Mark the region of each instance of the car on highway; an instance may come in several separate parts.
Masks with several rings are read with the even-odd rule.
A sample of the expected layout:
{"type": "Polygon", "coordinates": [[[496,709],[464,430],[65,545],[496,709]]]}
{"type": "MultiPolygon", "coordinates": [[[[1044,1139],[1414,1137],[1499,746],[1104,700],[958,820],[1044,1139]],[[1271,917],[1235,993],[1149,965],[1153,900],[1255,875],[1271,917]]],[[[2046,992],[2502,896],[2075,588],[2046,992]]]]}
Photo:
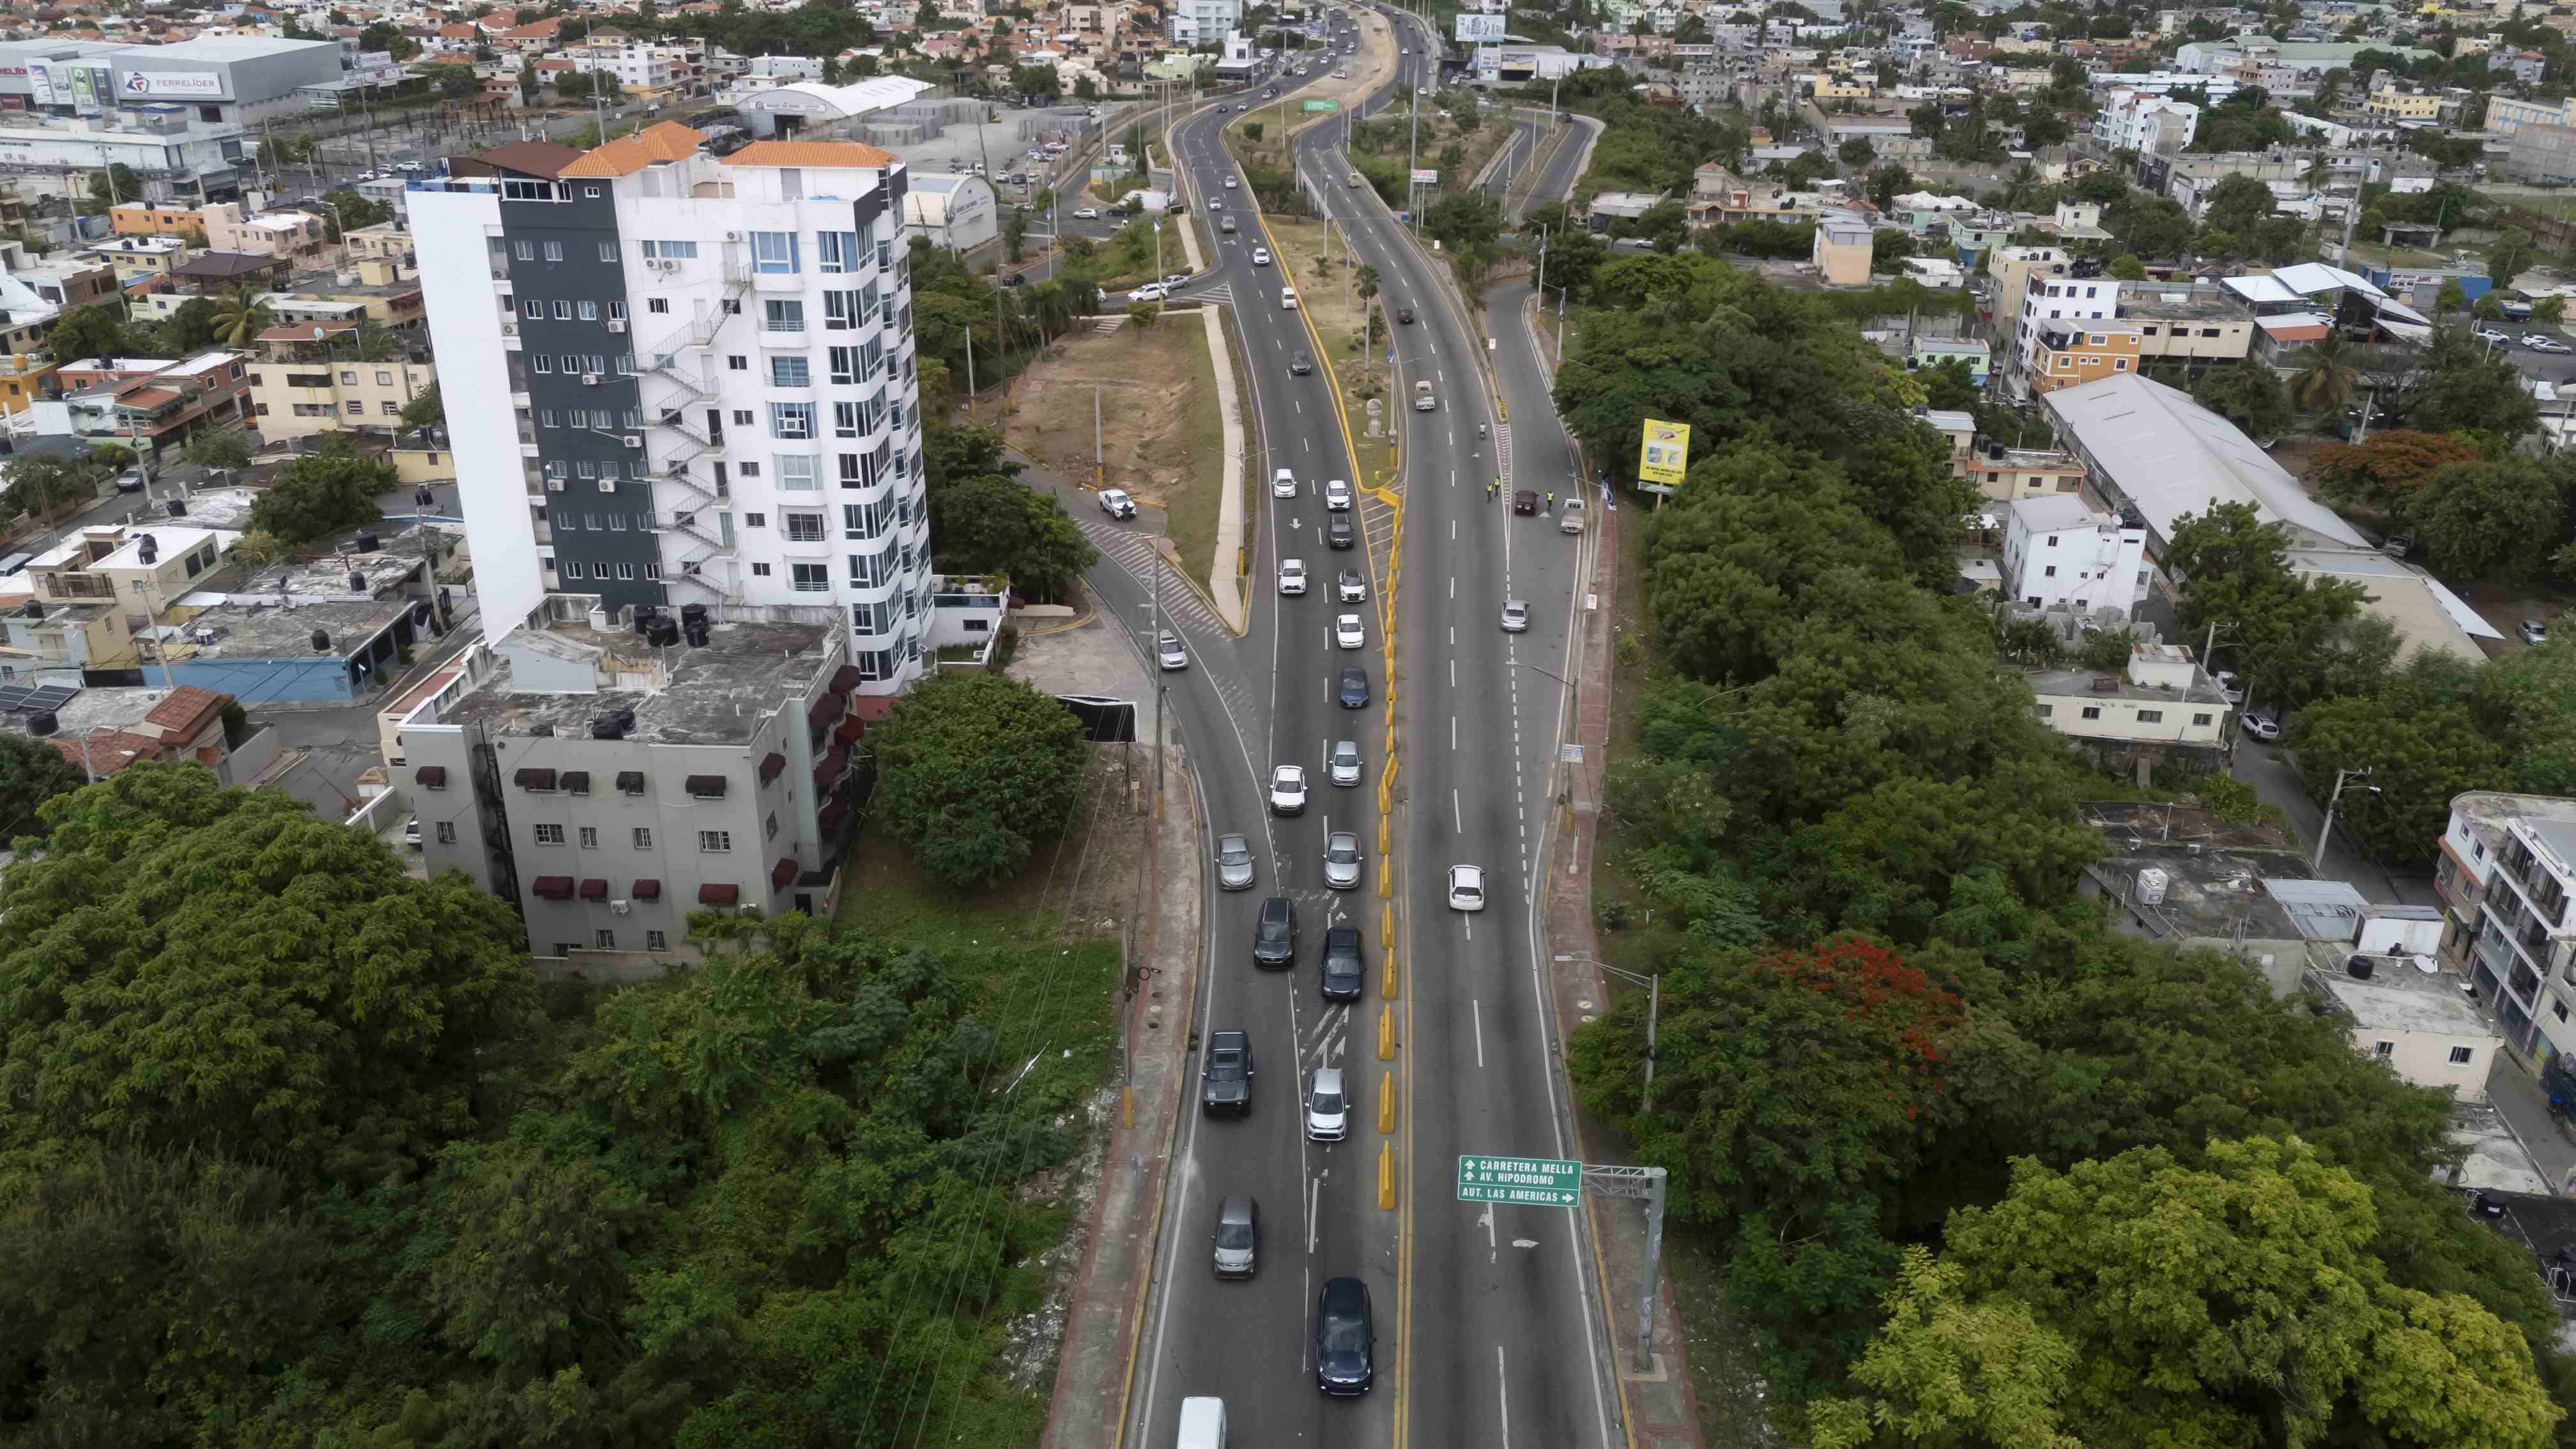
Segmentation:
{"type": "Polygon", "coordinates": [[[1248,838],[1240,834],[1230,834],[1219,837],[1216,850],[1219,888],[1229,891],[1249,889],[1254,883],[1255,869],[1248,838]]]}
{"type": "Polygon", "coordinates": [[[1293,354],[1289,363],[1289,371],[1294,375],[1310,375],[1313,370],[1313,359],[1309,352],[1301,350],[1293,354]]]}
{"type": "Polygon", "coordinates": [[[1527,602],[1518,600],[1508,600],[1503,605],[1501,615],[1501,629],[1508,633],[1518,633],[1527,631],[1529,614],[1527,602]]]}
{"type": "Polygon", "coordinates": [[[2548,637],[2548,627],[2545,622],[2536,618],[2527,617],[2520,620],[2517,629],[2518,636],[2528,645],[2537,646],[2546,642],[2548,637]]]}
{"type": "Polygon", "coordinates": [[[1362,871],[1362,859],[1356,833],[1349,831],[1333,831],[1328,835],[1324,858],[1325,883],[1332,889],[1355,889],[1359,884],[1362,871]]]}
{"type": "Polygon", "coordinates": [[[1308,578],[1305,563],[1300,559],[1281,560],[1278,577],[1278,592],[1285,596],[1302,596],[1307,592],[1308,578]]]}
{"type": "Polygon", "coordinates": [[[1336,741],[1327,753],[1328,777],[1333,785],[1344,787],[1357,786],[1361,780],[1363,765],[1359,750],[1355,741],[1336,741]]]}
{"type": "Polygon", "coordinates": [[[1212,213],[1221,213],[1225,210],[1222,200],[1211,199],[1207,204],[1208,211],[1212,213]]]}
{"type": "Polygon", "coordinates": [[[1354,1276],[1328,1278],[1318,1296],[1313,1333],[1314,1370],[1318,1390],[1331,1397],[1359,1397],[1372,1387],[1374,1342],[1371,1302],[1366,1284],[1354,1276]]]}
{"type": "Polygon", "coordinates": [[[1353,505],[1353,493],[1347,480],[1333,479],[1326,482],[1323,492],[1327,510],[1337,512],[1348,511],[1353,505]]]}
{"type": "Polygon", "coordinates": [[[1399,324],[1410,325],[1416,320],[1413,309],[1407,306],[1397,308],[1397,320],[1399,324]]]}
{"type": "Polygon", "coordinates": [[[1141,285],[1131,290],[1127,295],[1130,302],[1160,302],[1168,297],[1170,289],[1163,283],[1155,282],[1141,285]]]}
{"type": "Polygon", "coordinates": [[[1215,1276],[1221,1278],[1248,1279],[1256,1273],[1259,1235],[1259,1211],[1256,1199],[1248,1195],[1230,1195],[1222,1200],[1212,1235],[1212,1268],[1215,1276]]]}
{"type": "Polygon", "coordinates": [[[1103,489],[1097,496],[1097,504],[1105,514],[1114,519],[1133,519],[1136,515],[1136,507],[1131,497],[1123,490],[1115,488],[1103,489]]]}
{"type": "Polygon", "coordinates": [[[1436,410],[1437,404],[1432,383],[1428,379],[1415,381],[1413,391],[1413,409],[1418,412],[1430,412],[1436,410]]]}
{"type": "Polygon", "coordinates": [[[1360,615],[1356,613],[1345,613],[1337,616],[1334,628],[1336,646],[1342,649],[1353,650],[1364,648],[1366,643],[1364,626],[1360,615]]]}
{"type": "Polygon", "coordinates": [[[1163,671],[1175,671],[1187,669],[1189,662],[1187,652],[1177,634],[1166,629],[1158,634],[1156,644],[1156,653],[1159,666],[1163,671]]]}
{"type": "Polygon", "coordinates": [[[1344,604],[1365,602],[1367,595],[1367,580],[1357,569],[1344,568],[1337,574],[1336,589],[1337,601],[1344,604]]]}
{"type": "Polygon", "coordinates": [[[1342,1069],[1334,1067],[1316,1067],[1310,1072],[1306,1095],[1306,1135],[1309,1140],[1320,1142],[1340,1142],[1347,1138],[1350,1109],[1345,1092],[1342,1069]]]}
{"type": "Polygon", "coordinates": [[[1283,468],[1276,469],[1272,486],[1273,496],[1279,498],[1295,498],[1298,493],[1298,484],[1291,469],[1283,468]]]}
{"type": "Polygon", "coordinates": [[[1071,214],[1074,219],[1093,220],[1099,219],[1101,214],[1098,208],[1085,206],[1074,210],[1071,214]]]}
{"type": "Polygon", "coordinates": [[[1480,866],[1459,864],[1451,866],[1448,873],[1448,903],[1451,909],[1463,912],[1480,912],[1484,907],[1484,873],[1480,866]]]}
{"type": "Polygon", "coordinates": [[[1334,513],[1329,516],[1325,528],[1326,541],[1329,548],[1336,550],[1347,550],[1355,547],[1356,533],[1351,516],[1347,513],[1334,513]]]}
{"type": "Polygon", "coordinates": [[[2573,349],[2567,344],[2539,334],[2527,334],[2521,338],[2522,345],[2529,349],[2545,353],[2569,353],[2573,349]]]}
{"type": "Polygon", "coordinates": [[[1513,514],[1527,516],[1536,514],[1538,510],[1538,496],[1534,490],[1523,489],[1514,492],[1512,500],[1513,514]]]}
{"type": "Polygon", "coordinates": [[[1257,966],[1268,968],[1283,968],[1293,965],[1297,934],[1294,901],[1290,897],[1276,896],[1264,900],[1257,915],[1252,957],[1257,966]]]}
{"type": "Polygon", "coordinates": [[[2241,728],[2243,733],[2259,741],[2270,742],[2278,740],[2284,731],[2276,716],[2262,713],[2249,713],[2243,717],[2241,728]]]}
{"type": "Polygon", "coordinates": [[[1273,813],[1282,816],[1295,816],[1303,813],[1307,802],[1308,789],[1307,778],[1301,765],[1282,764],[1274,767],[1269,786],[1269,803],[1273,813]]]}
{"type": "Polygon", "coordinates": [[[1360,998],[1364,984],[1364,949],[1360,931],[1356,926],[1340,925],[1328,929],[1323,948],[1319,981],[1320,993],[1328,1000],[1355,1001],[1360,998]]]}
{"type": "Polygon", "coordinates": [[[2509,343],[2512,339],[2505,333],[2498,329],[2483,327],[2474,332],[2475,339],[2482,342],[2500,344],[2509,343]]]}
{"type": "Polygon", "coordinates": [[[1257,267],[1270,266],[1271,258],[1267,248],[1255,247],[1252,252],[1251,259],[1251,264],[1257,267]]]}
{"type": "Polygon", "coordinates": [[[1220,221],[1220,230],[1223,235],[1235,235],[1238,229],[1235,220],[1231,217],[1222,217],[1220,221]]]}
{"type": "Polygon", "coordinates": [[[1292,287],[1282,287],[1280,293],[1280,306],[1282,310],[1298,310],[1298,297],[1292,287]]]}
{"type": "Polygon", "coordinates": [[[1358,709],[1367,707],[1370,700],[1370,684],[1365,670],[1355,666],[1346,666],[1337,672],[1336,696],[1341,708],[1358,709]]]}
{"type": "Polygon", "coordinates": [[[1254,1055],[1245,1031],[1212,1031],[1204,1057],[1202,1077],[1202,1105],[1206,1114],[1250,1115],[1255,1072],[1254,1055]]]}
{"type": "Polygon", "coordinates": [[[1239,185],[1237,178],[1229,176],[1224,179],[1224,188],[1230,191],[1238,189],[1239,185]]]}

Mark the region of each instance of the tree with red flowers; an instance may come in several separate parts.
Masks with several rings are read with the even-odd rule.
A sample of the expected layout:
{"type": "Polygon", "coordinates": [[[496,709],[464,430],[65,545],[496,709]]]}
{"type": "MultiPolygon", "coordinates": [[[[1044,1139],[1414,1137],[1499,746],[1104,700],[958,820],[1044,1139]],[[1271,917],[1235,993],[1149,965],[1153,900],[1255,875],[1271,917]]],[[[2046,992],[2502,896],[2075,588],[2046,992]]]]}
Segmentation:
{"type": "Polygon", "coordinates": [[[2477,446],[2461,438],[2403,429],[2390,429],[2371,433],[2361,444],[2326,444],[2318,449],[2309,477],[2325,498],[2340,505],[2364,507],[2401,521],[2419,486],[2446,465],[2480,462],[2482,456],[2477,446]]]}

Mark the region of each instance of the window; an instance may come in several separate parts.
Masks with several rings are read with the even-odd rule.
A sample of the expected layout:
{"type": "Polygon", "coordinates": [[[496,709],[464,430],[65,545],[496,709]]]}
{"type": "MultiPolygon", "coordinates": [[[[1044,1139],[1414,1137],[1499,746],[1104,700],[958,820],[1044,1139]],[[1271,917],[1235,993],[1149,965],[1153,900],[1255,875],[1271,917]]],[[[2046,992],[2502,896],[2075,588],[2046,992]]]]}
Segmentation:
{"type": "Polygon", "coordinates": [[[828,291],[823,294],[825,330],[855,330],[866,323],[869,310],[864,305],[865,295],[858,291],[828,291]]]}
{"type": "Polygon", "coordinates": [[[628,316],[627,304],[621,300],[612,300],[607,303],[607,315],[612,320],[625,320],[628,316]]]}
{"type": "Polygon", "coordinates": [[[796,233],[755,231],[750,234],[755,270],[763,274],[794,274],[799,271],[796,233]]]}
{"type": "Polygon", "coordinates": [[[513,244],[514,255],[517,260],[524,261],[535,261],[534,243],[521,239],[513,244]]]}
{"type": "Polygon", "coordinates": [[[345,405],[346,412],[351,416],[363,416],[363,402],[358,400],[350,400],[345,405]]]}
{"type": "Polygon", "coordinates": [[[544,301],[530,298],[522,303],[522,313],[528,320],[543,320],[546,314],[544,301]]]}
{"type": "Polygon", "coordinates": [[[697,243],[693,241],[654,241],[648,240],[641,243],[642,255],[649,258],[688,260],[697,258],[697,243]]]}
{"type": "Polygon", "coordinates": [[[561,243],[557,241],[548,241],[543,244],[544,258],[547,262],[559,262],[563,260],[563,253],[561,243]]]}
{"type": "Polygon", "coordinates": [[[2449,1049],[2448,1060],[2450,1064],[2459,1065],[2469,1064],[2473,1057],[2473,1048],[2463,1045],[2455,1045],[2449,1049]]]}
{"type": "Polygon", "coordinates": [[[560,426],[560,413],[554,409],[540,409],[538,416],[540,426],[546,428],[554,428],[560,426]]]}
{"type": "Polygon", "coordinates": [[[594,932],[594,945],[596,949],[607,950],[614,950],[616,946],[615,933],[611,928],[597,928],[594,932]]]}
{"type": "Polygon", "coordinates": [[[560,824],[552,824],[540,823],[533,826],[534,843],[541,845],[561,845],[565,843],[565,828],[560,824]]]}
{"type": "Polygon", "coordinates": [[[772,573],[771,565],[765,562],[754,562],[751,566],[751,574],[756,577],[769,577],[772,573]]]}
{"type": "Polygon", "coordinates": [[[577,320],[586,321],[598,321],[598,304],[591,300],[581,300],[576,303],[576,312],[577,320]]]}
{"type": "Polygon", "coordinates": [[[2127,359],[2123,358],[2114,358],[2113,363],[2115,371],[2125,371],[2127,367],[2127,359]]]}
{"type": "Polygon", "coordinates": [[[2213,715],[2209,712],[2195,712],[2192,720],[2195,727],[2209,726],[2213,721],[2213,715]]]}
{"type": "Polygon", "coordinates": [[[538,374],[551,375],[554,371],[553,360],[550,355],[536,354],[533,358],[533,371],[538,374]]]}
{"type": "Polygon", "coordinates": [[[857,404],[849,402],[835,402],[833,406],[834,412],[834,436],[840,438],[857,438],[860,434],[860,416],[857,404]]]}
{"type": "Polygon", "coordinates": [[[846,346],[835,346],[828,349],[829,378],[832,383],[838,385],[854,384],[858,379],[858,349],[846,346]]]}
{"type": "Polygon", "coordinates": [[[2394,1047],[2394,1042],[2388,1041],[2381,1041],[2374,1044],[2375,1055],[2383,1059],[2393,1057],[2394,1047]]]}
{"type": "Polygon", "coordinates": [[[2081,707],[2080,716],[2083,720],[2099,720],[2101,716],[2101,711],[2099,706],[2088,705],[2081,707]]]}
{"type": "Polygon", "coordinates": [[[667,314],[669,310],[669,298],[656,296],[647,300],[648,313],[667,314]]]}
{"type": "Polygon", "coordinates": [[[810,385],[810,360],[802,356],[780,356],[770,359],[771,385],[783,387],[804,387],[810,385]]]}
{"type": "Polygon", "coordinates": [[[749,512],[744,515],[744,522],[746,527],[753,528],[765,527],[766,521],[765,514],[758,512],[749,512]]]}
{"type": "Polygon", "coordinates": [[[822,231],[817,236],[818,271],[825,273],[841,273],[855,271],[866,264],[867,253],[858,234],[854,232],[822,231]]]}
{"type": "Polygon", "coordinates": [[[785,513],[786,537],[793,541],[821,541],[824,536],[824,520],[820,513],[785,513]]]}
{"type": "Polygon", "coordinates": [[[764,839],[775,839],[779,829],[778,818],[775,812],[771,812],[766,818],[764,832],[764,839]]]}
{"type": "Polygon", "coordinates": [[[2142,724],[2152,724],[2161,723],[2162,710],[2154,710],[2142,709],[2137,712],[2137,721],[2142,724]]]}
{"type": "Polygon", "coordinates": [[[553,303],[553,315],[555,320],[572,320],[573,314],[573,304],[567,300],[558,300],[553,303]]]}
{"type": "Polygon", "coordinates": [[[439,844],[453,844],[457,842],[457,833],[454,821],[435,821],[435,839],[439,844]]]}
{"type": "Polygon", "coordinates": [[[2057,566],[2045,566],[2044,577],[2055,577],[2057,573],[2057,566]]]}
{"type": "Polygon", "coordinates": [[[577,837],[580,848],[589,849],[598,849],[598,836],[596,827],[578,827],[577,837]]]}
{"type": "Polygon", "coordinates": [[[824,565],[797,563],[791,565],[791,590],[797,592],[826,592],[829,588],[828,568],[824,565]]]}
{"type": "Polygon", "coordinates": [[[775,456],[777,487],[782,491],[819,491],[818,456],[814,455],[779,454],[775,456]]]}
{"type": "Polygon", "coordinates": [[[632,847],[639,850],[649,850],[653,848],[652,832],[649,828],[637,827],[632,830],[632,847]]]}
{"type": "Polygon", "coordinates": [[[802,301],[789,299],[769,299],[764,302],[764,329],[769,332],[800,333],[806,331],[802,301]]]}
{"type": "Polygon", "coordinates": [[[667,943],[665,934],[662,930],[647,929],[646,934],[646,949],[657,951],[667,949],[667,943]]]}
{"type": "Polygon", "coordinates": [[[771,437],[779,439],[810,439],[814,437],[815,408],[811,402],[770,402],[769,407],[771,437]]]}
{"type": "Polygon", "coordinates": [[[719,830],[702,830],[697,832],[699,849],[704,853],[728,853],[731,849],[729,831],[719,830]]]}
{"type": "MultiPolygon", "coordinates": [[[[615,243],[611,242],[600,242],[597,247],[600,262],[614,263],[619,260],[615,243]]],[[[598,188],[588,188],[590,194],[595,197],[598,193],[598,188]]]]}

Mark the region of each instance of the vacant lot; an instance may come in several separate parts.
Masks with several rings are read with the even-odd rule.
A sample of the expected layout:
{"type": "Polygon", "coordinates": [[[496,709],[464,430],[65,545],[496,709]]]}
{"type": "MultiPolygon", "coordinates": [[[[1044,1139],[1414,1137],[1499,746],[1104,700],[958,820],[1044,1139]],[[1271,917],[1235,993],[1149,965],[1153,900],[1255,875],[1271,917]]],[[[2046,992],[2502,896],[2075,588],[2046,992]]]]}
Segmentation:
{"type": "Polygon", "coordinates": [[[1203,574],[1213,557],[1216,517],[1224,479],[1222,425],[1204,327],[1195,313],[1165,315],[1151,328],[1122,327],[1104,337],[1078,332],[1031,365],[1017,382],[1007,436],[1012,446],[1069,479],[1093,476],[1096,398],[1104,484],[1125,489],[1142,504],[1166,510],[1166,532],[1190,571],[1203,574]]]}
{"type": "Polygon", "coordinates": [[[1411,300],[1381,296],[1374,347],[1360,342],[1365,303],[1361,297],[1356,266],[1349,266],[1345,240],[1337,227],[1330,240],[1328,266],[1325,224],[1266,216],[1262,220],[1275,244],[1278,262],[1292,278],[1301,303],[1323,344],[1322,360],[1329,364],[1340,387],[1356,453],[1354,464],[1365,482],[1383,487],[1391,482],[1396,461],[1388,432],[1386,349],[1393,308],[1411,300]],[[1373,399],[1381,405],[1374,437],[1366,405],[1373,399]]]}

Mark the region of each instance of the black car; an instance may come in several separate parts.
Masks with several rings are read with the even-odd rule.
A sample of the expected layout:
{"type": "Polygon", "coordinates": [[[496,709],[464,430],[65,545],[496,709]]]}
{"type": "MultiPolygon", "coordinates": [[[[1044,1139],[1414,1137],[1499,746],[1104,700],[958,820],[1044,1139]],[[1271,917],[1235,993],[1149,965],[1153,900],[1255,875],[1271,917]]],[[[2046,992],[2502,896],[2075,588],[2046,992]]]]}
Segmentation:
{"type": "Polygon", "coordinates": [[[1340,705],[1348,709],[1366,708],[1370,701],[1370,684],[1364,669],[1354,666],[1342,668],[1338,673],[1337,698],[1340,705]]]}
{"type": "Polygon", "coordinates": [[[1313,359],[1308,352],[1301,350],[1292,355],[1289,365],[1290,372],[1295,375],[1307,375],[1313,372],[1313,359]]]}
{"type": "Polygon", "coordinates": [[[1225,1112],[1240,1116],[1250,1114],[1254,1063],[1247,1033],[1239,1031],[1218,1031],[1209,1035],[1203,1066],[1203,1109],[1210,1114],[1225,1112]]]}
{"type": "Polygon", "coordinates": [[[1338,512],[1329,515],[1325,528],[1327,546],[1332,549],[1345,550],[1355,547],[1356,529],[1350,514],[1346,512],[1338,512]]]}
{"type": "Polygon", "coordinates": [[[1329,1001],[1357,1001],[1361,998],[1364,982],[1363,947],[1361,932],[1356,926],[1340,925],[1329,928],[1324,939],[1320,984],[1322,996],[1329,1001]]]}
{"type": "Polygon", "coordinates": [[[1397,319],[1400,324],[1412,324],[1415,320],[1414,310],[1409,307],[1399,307],[1397,314],[1397,319]]]}
{"type": "Polygon", "coordinates": [[[1281,896],[1263,900],[1257,919],[1252,956],[1257,966],[1285,969],[1293,964],[1297,936],[1296,917],[1293,898],[1281,896]]]}
{"type": "Polygon", "coordinates": [[[1025,285],[1025,277],[1019,273],[1006,273],[999,280],[999,285],[1005,288],[1017,288],[1025,285]]]}
{"type": "Polygon", "coordinates": [[[1317,1387],[1327,1395],[1357,1398],[1372,1387],[1374,1338],[1371,1302],[1366,1285],[1355,1277],[1328,1278],[1319,1295],[1314,1326],[1314,1358],[1317,1387]]]}

